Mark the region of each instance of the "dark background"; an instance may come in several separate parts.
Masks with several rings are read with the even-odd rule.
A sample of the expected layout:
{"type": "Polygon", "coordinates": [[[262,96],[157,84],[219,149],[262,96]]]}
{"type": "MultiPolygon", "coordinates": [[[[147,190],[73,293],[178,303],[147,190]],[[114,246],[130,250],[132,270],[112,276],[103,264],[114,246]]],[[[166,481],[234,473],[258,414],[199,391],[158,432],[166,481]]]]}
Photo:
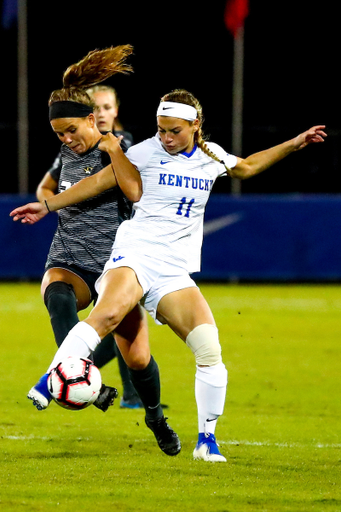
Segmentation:
{"type": "MultiPolygon", "coordinates": [[[[62,87],[62,74],[69,65],[79,60],[91,50],[119,44],[133,44],[135,51],[130,61],[135,71],[132,76],[115,76],[107,82],[116,88],[121,101],[120,118],[126,129],[132,132],[136,143],[156,132],[155,113],[161,96],[175,88],[185,88],[197,96],[203,106],[205,121],[204,127],[211,140],[220,144],[229,152],[231,145],[231,125],[233,40],[224,23],[225,0],[165,2],[104,2],[101,9],[93,2],[40,2],[29,0],[27,6],[29,102],[29,188],[32,193],[58,152],[60,143],[49,127],[47,103],[51,91],[62,87]]],[[[250,0],[250,13],[245,23],[244,108],[243,157],[283,141],[316,124],[327,124],[328,141],[290,156],[270,170],[242,184],[242,193],[341,193],[341,185],[338,178],[340,162],[339,97],[339,73],[340,27],[337,2],[316,3],[296,1],[250,0]]],[[[17,158],[17,31],[14,27],[0,30],[1,58],[1,92],[2,102],[0,118],[2,181],[0,193],[14,193],[18,192],[17,158]]],[[[214,192],[230,193],[230,180],[218,180],[214,192]]]]}

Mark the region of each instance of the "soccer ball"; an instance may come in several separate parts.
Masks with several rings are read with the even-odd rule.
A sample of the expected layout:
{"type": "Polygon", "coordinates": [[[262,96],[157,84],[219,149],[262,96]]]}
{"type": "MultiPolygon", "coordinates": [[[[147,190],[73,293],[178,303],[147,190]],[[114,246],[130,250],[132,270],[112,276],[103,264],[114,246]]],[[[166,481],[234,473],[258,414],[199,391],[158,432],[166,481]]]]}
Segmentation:
{"type": "Polygon", "coordinates": [[[85,408],[92,404],[96,400],[99,395],[102,383],[100,371],[91,360],[85,358],[81,358],[70,356],[62,361],[50,372],[47,382],[49,392],[55,401],[61,406],[68,409],[76,410],[80,410],[85,408]]]}

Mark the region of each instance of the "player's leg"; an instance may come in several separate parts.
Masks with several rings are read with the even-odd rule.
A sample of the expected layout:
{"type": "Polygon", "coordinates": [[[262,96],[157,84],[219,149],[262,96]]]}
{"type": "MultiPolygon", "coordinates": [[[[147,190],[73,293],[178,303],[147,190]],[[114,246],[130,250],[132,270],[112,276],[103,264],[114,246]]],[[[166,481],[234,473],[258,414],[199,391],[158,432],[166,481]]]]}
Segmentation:
{"type": "Polygon", "coordinates": [[[199,436],[197,445],[194,451],[194,458],[199,459],[222,462],[227,460],[220,453],[214,435],[218,417],[223,413],[227,383],[227,372],[221,357],[221,350],[217,330],[212,313],[206,301],[197,287],[190,287],[165,295],[160,301],[158,307],[158,313],[178,335],[192,350],[196,360],[195,393],[198,411],[198,422],[199,436]]]}
{"type": "MultiPolygon", "coordinates": [[[[57,345],[59,347],[69,332],[79,322],[78,311],[85,309],[91,302],[96,294],[94,287],[94,282],[98,275],[86,272],[79,269],[69,269],[56,267],[52,267],[45,272],[41,286],[41,290],[44,302],[49,312],[51,324],[57,345]],[[80,270],[81,274],[77,274],[80,270]]],[[[105,412],[112,403],[117,394],[117,389],[103,385],[99,399],[95,405],[105,412]]],[[[113,336],[110,333],[102,342],[104,346],[96,355],[96,359],[100,359],[103,365],[110,361],[116,354],[107,350],[108,340],[114,346],[113,336]]],[[[29,391],[28,397],[36,402],[40,395],[36,394],[36,386],[29,391]]],[[[45,375],[43,381],[39,387],[39,394],[46,388],[45,383],[46,377],[45,375]]],[[[43,400],[45,404],[49,396],[45,392],[43,400]]],[[[100,367],[97,362],[94,357],[95,364],[100,367]]]]}
{"type": "MultiPolygon", "coordinates": [[[[123,395],[120,402],[120,407],[130,409],[143,408],[143,405],[132,383],[129,370],[124,360],[120,351],[117,346],[114,333],[110,333],[102,339],[100,344],[96,348],[92,355],[93,363],[99,368],[101,368],[111,361],[112,359],[117,358],[123,389],[123,395]]],[[[92,290],[94,298],[94,304],[95,306],[98,296],[98,295],[93,285],[92,290]]]]}
{"type": "MultiPolygon", "coordinates": [[[[54,267],[47,270],[43,278],[41,286],[41,290],[44,301],[49,313],[52,327],[57,345],[59,347],[69,332],[79,320],[78,316],[78,312],[89,306],[93,299],[97,297],[94,287],[94,283],[98,275],[81,270],[82,274],[77,276],[76,270],[69,270],[65,268],[54,267]]],[[[115,342],[111,334],[105,337],[95,351],[93,355],[93,360],[96,366],[100,368],[116,357],[115,342]]]]}
{"type": "Polygon", "coordinates": [[[117,351],[114,336],[112,333],[110,333],[102,339],[101,343],[98,345],[92,355],[93,362],[98,368],[102,368],[112,360],[117,357],[117,351]]]}
{"type": "Polygon", "coordinates": [[[44,302],[49,313],[52,327],[57,345],[59,347],[69,332],[79,320],[77,312],[87,307],[91,301],[91,292],[84,280],[74,273],[62,268],[50,268],[45,272],[41,286],[41,291],[44,302]]]}
{"type": "Polygon", "coordinates": [[[68,334],[59,348],[48,370],[49,371],[58,364],[59,361],[71,355],[82,357],[88,357],[94,351],[101,340],[108,334],[115,330],[126,314],[133,309],[141,297],[142,291],[133,271],[125,266],[117,269],[108,270],[102,279],[100,294],[97,303],[85,320],[77,323],[68,334]]]}
{"type": "Polygon", "coordinates": [[[160,400],[161,391],[160,388],[160,378],[158,365],[150,353],[147,322],[145,313],[142,307],[137,305],[123,320],[115,331],[116,340],[120,350],[129,368],[130,372],[131,380],[138,393],[146,411],[146,416],[145,420],[148,427],[152,430],[161,449],[168,455],[175,455],[179,453],[181,449],[180,441],[177,435],[166,422],[160,400]]]}
{"type": "MultiPolygon", "coordinates": [[[[44,275],[41,285],[41,293],[50,316],[51,324],[57,345],[59,348],[68,333],[79,321],[77,313],[79,309],[83,309],[87,307],[91,300],[91,292],[85,281],[74,273],[63,268],[54,267],[47,270],[44,275]]],[[[51,397],[47,389],[47,374],[45,374],[35,386],[31,388],[27,396],[39,410],[46,408],[51,401],[51,397]]]]}
{"type": "MultiPolygon", "coordinates": [[[[114,344],[114,348],[117,359],[122,383],[123,391],[120,401],[120,408],[127,409],[139,409],[144,407],[142,402],[132,382],[131,378],[130,371],[115,341],[114,344]]],[[[117,334],[114,335],[117,337],[117,334]]]]}
{"type": "Polygon", "coordinates": [[[133,271],[128,268],[124,267],[117,269],[111,270],[106,273],[102,279],[101,294],[95,307],[85,321],[78,322],[70,331],[59,348],[47,372],[33,388],[29,392],[28,397],[39,410],[45,409],[49,404],[51,398],[47,388],[47,378],[49,371],[57,365],[60,361],[69,356],[88,357],[95,349],[100,342],[102,338],[114,330],[127,313],[132,309],[141,297],[142,290],[133,271]]]}

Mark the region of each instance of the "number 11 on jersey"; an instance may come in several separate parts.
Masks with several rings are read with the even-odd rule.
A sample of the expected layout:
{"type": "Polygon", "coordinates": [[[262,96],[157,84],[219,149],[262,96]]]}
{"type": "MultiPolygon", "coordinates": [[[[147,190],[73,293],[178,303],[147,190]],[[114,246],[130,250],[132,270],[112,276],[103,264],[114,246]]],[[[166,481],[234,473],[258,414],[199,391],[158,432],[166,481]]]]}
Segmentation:
{"type": "Polygon", "coordinates": [[[183,197],[180,202],[179,207],[178,205],[177,215],[181,215],[183,214],[182,209],[183,211],[183,206],[187,204],[186,212],[184,216],[188,218],[189,218],[190,210],[192,206],[195,201],[195,199],[193,198],[187,203],[186,202],[186,197],[183,197]]]}

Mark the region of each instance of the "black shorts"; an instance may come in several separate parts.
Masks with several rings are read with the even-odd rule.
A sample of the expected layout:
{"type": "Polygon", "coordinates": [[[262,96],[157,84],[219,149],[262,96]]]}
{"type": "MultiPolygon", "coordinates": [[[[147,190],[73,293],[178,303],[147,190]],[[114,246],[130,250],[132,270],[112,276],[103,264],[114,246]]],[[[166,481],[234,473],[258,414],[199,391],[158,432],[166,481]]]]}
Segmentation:
{"type": "Polygon", "coordinates": [[[75,265],[69,265],[65,263],[51,263],[45,268],[45,272],[50,269],[55,268],[61,268],[69,271],[75,274],[79,277],[85,282],[89,289],[91,296],[91,301],[94,301],[94,304],[97,301],[98,295],[95,289],[95,283],[98,277],[102,274],[86,270],[75,265]]]}

